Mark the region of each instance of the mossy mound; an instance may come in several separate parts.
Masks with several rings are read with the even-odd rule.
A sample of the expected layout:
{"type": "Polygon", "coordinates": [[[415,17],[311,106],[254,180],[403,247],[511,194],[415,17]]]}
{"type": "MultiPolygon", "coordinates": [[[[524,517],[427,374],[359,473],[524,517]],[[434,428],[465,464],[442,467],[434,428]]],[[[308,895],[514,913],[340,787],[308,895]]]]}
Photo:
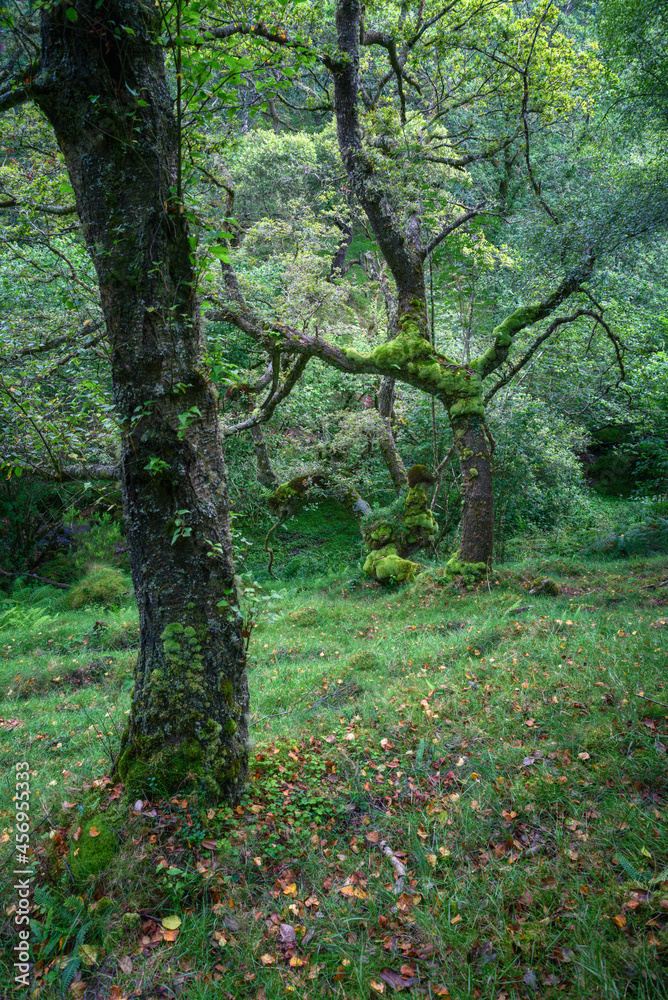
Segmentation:
{"type": "Polygon", "coordinates": [[[530,586],[529,592],[533,595],[554,596],[558,596],[560,592],[559,586],[552,580],[548,578],[535,579],[530,586]]]}
{"type": "Polygon", "coordinates": [[[456,552],[445,565],[444,572],[445,577],[453,580],[457,577],[461,577],[461,582],[467,587],[471,587],[486,575],[487,571],[487,565],[483,562],[473,563],[461,562],[459,552],[456,552]]]}
{"type": "Polygon", "coordinates": [[[314,606],[305,606],[294,610],[288,613],[286,617],[290,623],[301,627],[308,627],[317,624],[321,618],[318,611],[314,606]]]}
{"type": "Polygon", "coordinates": [[[396,582],[400,583],[412,581],[419,568],[418,564],[400,557],[394,544],[390,544],[379,550],[374,550],[369,553],[363,567],[365,573],[376,578],[380,582],[396,582]]]}
{"type": "Polygon", "coordinates": [[[72,841],[68,863],[73,876],[77,882],[85,882],[95,878],[108,867],[113,858],[118,846],[117,838],[102,814],[96,814],[83,825],[77,841],[72,841]]]}
{"type": "Polygon", "coordinates": [[[67,607],[73,610],[77,610],[87,605],[102,605],[106,607],[117,606],[121,601],[131,590],[131,583],[128,577],[119,570],[112,567],[101,565],[96,565],[91,567],[82,580],[68,591],[64,601],[67,607]]]}
{"type": "Polygon", "coordinates": [[[356,670],[372,670],[377,668],[380,663],[378,656],[374,652],[362,650],[351,655],[348,659],[348,666],[356,670]]]}

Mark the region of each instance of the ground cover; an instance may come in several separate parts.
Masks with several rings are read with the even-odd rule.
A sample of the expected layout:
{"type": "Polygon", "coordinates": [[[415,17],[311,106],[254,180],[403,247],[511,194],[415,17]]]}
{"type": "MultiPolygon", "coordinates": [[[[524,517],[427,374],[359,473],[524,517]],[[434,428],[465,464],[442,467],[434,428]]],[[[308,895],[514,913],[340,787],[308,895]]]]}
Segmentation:
{"type": "Polygon", "coordinates": [[[248,793],[236,810],[213,806],[196,789],[165,799],[156,788],[130,803],[109,773],[129,706],[137,620],[133,606],[69,608],[52,588],[17,589],[0,605],[0,755],[4,772],[0,819],[3,981],[12,981],[13,764],[22,759],[30,764],[34,885],[32,941],[34,996],[129,997],[349,998],[405,995],[503,1000],[518,997],[668,997],[667,660],[668,589],[665,556],[606,561],[540,557],[504,566],[473,592],[427,577],[411,588],[383,589],[350,572],[282,585],[253,632],[250,648],[254,747],[248,793]],[[546,576],[558,584],[559,594],[532,593],[546,576]]]}

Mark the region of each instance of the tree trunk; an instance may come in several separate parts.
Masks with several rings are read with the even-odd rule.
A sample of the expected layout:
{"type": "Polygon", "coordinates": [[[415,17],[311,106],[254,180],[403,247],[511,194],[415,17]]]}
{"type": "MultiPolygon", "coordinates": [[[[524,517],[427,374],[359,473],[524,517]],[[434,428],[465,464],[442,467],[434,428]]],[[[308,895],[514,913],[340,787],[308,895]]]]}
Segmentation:
{"type": "Polygon", "coordinates": [[[159,7],[114,0],[74,0],[71,5],[52,4],[43,8],[41,69],[34,83],[34,97],[53,127],[65,159],[89,252],[97,272],[110,347],[114,400],[122,434],[121,466],[126,527],[140,620],[140,645],[131,715],[115,767],[118,775],[132,791],[171,790],[195,779],[213,796],[235,800],[247,774],[248,691],[241,621],[234,590],[228,495],[218,427],[217,396],[205,373],[199,305],[186,221],[179,195],[180,139],[158,43],[159,7]]]}
{"type": "Polygon", "coordinates": [[[462,472],[463,498],[462,531],[457,561],[463,564],[483,564],[490,567],[492,561],[494,525],[492,461],[490,444],[485,430],[484,417],[471,413],[450,418],[462,472]]]}
{"type": "Polygon", "coordinates": [[[378,411],[381,421],[381,429],[379,437],[379,448],[384,459],[397,494],[408,488],[408,481],[406,469],[402,458],[396,446],[391,421],[395,389],[395,380],[387,376],[382,379],[378,400],[378,411]]]}
{"type": "Polygon", "coordinates": [[[267,489],[273,491],[278,487],[279,483],[273,468],[267,447],[266,440],[262,426],[257,423],[249,428],[249,432],[252,438],[257,467],[257,478],[259,483],[267,489]]]}

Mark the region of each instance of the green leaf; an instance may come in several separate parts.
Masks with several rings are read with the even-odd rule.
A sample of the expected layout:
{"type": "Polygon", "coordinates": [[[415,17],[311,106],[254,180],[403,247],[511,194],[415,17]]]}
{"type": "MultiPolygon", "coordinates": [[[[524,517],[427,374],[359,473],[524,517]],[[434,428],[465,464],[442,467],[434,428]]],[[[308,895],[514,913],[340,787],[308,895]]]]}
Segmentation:
{"type": "Polygon", "coordinates": [[[72,7],[66,9],[65,14],[66,18],[71,22],[76,22],[78,19],[78,14],[76,10],[72,7]]]}
{"type": "Polygon", "coordinates": [[[230,261],[230,255],[228,249],[222,246],[212,246],[210,249],[212,256],[227,263],[231,262],[230,261]]]}

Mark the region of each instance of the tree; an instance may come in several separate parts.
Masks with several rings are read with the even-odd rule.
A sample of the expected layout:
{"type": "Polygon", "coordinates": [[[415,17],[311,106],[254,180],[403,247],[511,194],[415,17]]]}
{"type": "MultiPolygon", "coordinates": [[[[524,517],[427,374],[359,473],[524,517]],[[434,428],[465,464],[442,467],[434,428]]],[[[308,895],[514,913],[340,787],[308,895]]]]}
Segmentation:
{"type": "Polygon", "coordinates": [[[172,788],[197,775],[210,794],[234,801],[243,786],[247,771],[248,697],[241,615],[236,604],[226,480],[219,431],[216,393],[206,374],[197,281],[182,194],[180,132],[165,72],[159,7],[118,0],[79,0],[71,5],[47,4],[41,8],[41,43],[38,56],[27,71],[14,51],[8,62],[19,63],[19,77],[5,78],[0,107],[4,111],[32,98],[49,121],[65,161],[87,247],[97,275],[108,340],[116,414],[122,428],[121,467],[125,520],[140,621],[140,645],[131,715],[115,768],[129,789],[172,788]]]}
{"type": "MultiPolygon", "coordinates": [[[[352,202],[360,209],[367,229],[393,279],[396,314],[389,326],[390,339],[367,354],[340,347],[286,324],[268,322],[251,310],[229,265],[225,267],[229,305],[221,315],[271,349],[317,357],[350,374],[373,373],[385,378],[390,407],[393,379],[403,381],[436,398],[444,406],[461,466],[464,497],[461,542],[452,569],[473,563],[479,573],[491,564],[493,544],[492,441],[486,426],[483,381],[505,364],[518,333],[546,319],[591,278],[597,257],[585,240],[561,255],[561,272],[550,287],[543,284],[533,304],[519,306],[494,326],[486,348],[477,356],[459,363],[438,350],[431,335],[427,303],[426,264],[442,244],[486,212],[487,204],[442,197],[443,177],[432,191],[420,183],[426,165],[440,164],[452,172],[487,161],[516,144],[524,154],[527,179],[541,208],[555,225],[559,223],[543,196],[530,161],[531,121],[550,118],[565,100],[549,83],[557,61],[552,50],[555,46],[573,79],[578,57],[559,32],[553,3],[536,4],[529,18],[516,18],[508,5],[458,3],[419,9],[410,15],[391,4],[377,12],[378,27],[368,28],[360,0],[338,0],[336,7],[336,49],[324,43],[317,58],[332,78],[339,150],[352,202]],[[406,87],[421,95],[429,72],[417,83],[420,60],[443,59],[451,52],[466,52],[471,59],[454,96],[441,84],[430,91],[431,111],[427,118],[425,97],[414,97],[412,130],[408,125],[406,87]],[[489,118],[497,133],[481,142],[460,110],[469,95],[472,106],[481,100],[495,107],[489,118]],[[448,116],[461,131],[456,140],[437,124],[448,116]],[[387,54],[389,67],[381,72],[373,61],[376,50],[387,54]],[[392,105],[385,94],[390,80],[396,83],[397,99],[392,105]],[[494,7],[502,8],[495,23],[494,7]]],[[[280,46],[298,46],[298,37],[268,29],[261,20],[243,29],[280,46]]],[[[578,310],[548,328],[548,333],[584,314],[578,310]]],[[[219,37],[229,37],[231,29],[220,28],[219,37]]],[[[401,486],[400,466],[392,479],[401,486]]]]}

